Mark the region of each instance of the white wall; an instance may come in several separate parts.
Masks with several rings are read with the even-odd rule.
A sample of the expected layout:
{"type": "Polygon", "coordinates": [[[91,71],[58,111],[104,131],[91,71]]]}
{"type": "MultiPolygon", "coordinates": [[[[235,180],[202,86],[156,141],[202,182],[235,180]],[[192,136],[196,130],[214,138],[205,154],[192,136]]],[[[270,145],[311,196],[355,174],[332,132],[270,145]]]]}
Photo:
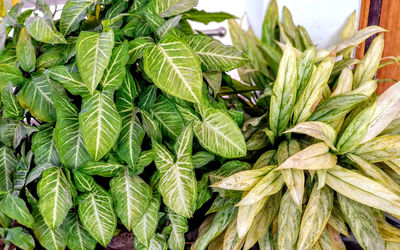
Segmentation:
{"type": "MultiPolygon", "coordinates": [[[[281,15],[283,6],[287,6],[293,14],[294,23],[303,25],[307,29],[315,44],[322,48],[327,47],[335,43],[340,37],[340,31],[347,17],[355,10],[359,13],[360,9],[361,0],[277,0],[281,15]]],[[[210,12],[217,11],[224,11],[235,15],[240,18],[246,13],[250,23],[257,35],[260,35],[264,14],[270,0],[199,0],[198,9],[203,9],[210,12]]],[[[222,24],[212,23],[207,26],[195,23],[193,23],[194,28],[200,29],[211,28],[218,28],[222,24]]],[[[230,37],[222,38],[223,43],[230,43],[230,37]]],[[[222,25],[226,27],[226,21],[222,25]]]]}

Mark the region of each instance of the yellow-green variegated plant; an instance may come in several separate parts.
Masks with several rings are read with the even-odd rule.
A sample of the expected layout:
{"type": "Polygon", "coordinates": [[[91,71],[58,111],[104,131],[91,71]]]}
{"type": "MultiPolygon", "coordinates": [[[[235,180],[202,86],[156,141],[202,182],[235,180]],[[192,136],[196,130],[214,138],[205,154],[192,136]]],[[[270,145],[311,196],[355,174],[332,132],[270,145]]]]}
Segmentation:
{"type": "Polygon", "coordinates": [[[209,216],[204,221],[193,249],[248,249],[258,243],[260,249],[345,249],[340,234],[349,236],[348,226],[363,249],[400,249],[400,230],[386,222],[386,216],[400,217],[400,136],[399,132],[400,82],[396,83],[381,95],[374,94],[378,84],[374,77],[380,65],[384,42],[383,33],[377,36],[362,59],[353,58],[353,49],[365,39],[386,30],[376,26],[371,26],[359,31],[355,30],[355,13],[350,17],[342,33],[342,41],[327,49],[316,49],[303,27],[294,25],[289,11],[285,7],[283,23],[278,25],[278,11],[275,1],[271,1],[264,22],[262,40],[257,39],[251,30],[244,32],[235,21],[230,21],[230,30],[235,46],[247,52],[250,62],[238,70],[243,83],[233,86],[231,90],[242,91],[236,96],[231,94],[229,88],[225,89],[226,98],[239,98],[245,107],[246,120],[242,128],[249,152],[246,160],[226,163],[220,169],[209,174],[209,180],[214,191],[219,193],[208,212],[209,216]],[[249,91],[250,86],[257,91],[249,91]],[[282,43],[278,42],[279,33],[282,43]]]}

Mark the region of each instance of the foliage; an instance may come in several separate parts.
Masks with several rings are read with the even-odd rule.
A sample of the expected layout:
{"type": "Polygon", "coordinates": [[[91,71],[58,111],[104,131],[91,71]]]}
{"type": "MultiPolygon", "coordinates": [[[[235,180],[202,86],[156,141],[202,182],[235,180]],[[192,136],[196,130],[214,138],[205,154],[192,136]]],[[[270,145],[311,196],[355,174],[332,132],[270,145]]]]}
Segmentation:
{"type": "Polygon", "coordinates": [[[228,98],[239,98],[245,112],[245,119],[242,129],[248,152],[247,157],[240,160],[252,164],[242,168],[224,165],[220,169],[209,174],[212,190],[218,194],[209,211],[209,215],[200,227],[199,236],[192,249],[249,249],[258,242],[260,249],[346,249],[339,234],[349,236],[348,227],[363,249],[399,249],[399,230],[386,221],[385,215],[400,217],[400,154],[399,141],[400,81],[380,95],[375,94],[378,80],[373,79],[380,64],[383,48],[383,33],[374,38],[368,50],[360,60],[353,58],[353,49],[370,36],[386,31],[375,25],[359,31],[355,30],[355,12],[349,19],[342,33],[342,41],[328,49],[317,49],[303,27],[295,25],[288,9],[283,8],[283,23],[279,23],[278,9],[275,1],[271,1],[263,25],[262,38],[258,39],[251,30],[244,31],[235,20],[229,20],[231,37],[234,45],[248,54],[249,63],[237,69],[242,80],[238,85],[220,88],[228,98]]]}
{"type": "Polygon", "coordinates": [[[239,128],[244,118],[242,106],[236,106],[217,95],[221,86],[235,83],[225,72],[244,65],[248,60],[245,54],[210,37],[193,33],[188,20],[205,23],[224,20],[234,17],[224,12],[208,13],[194,9],[197,0],[119,0],[115,1],[69,0],[61,11],[61,18],[57,21],[44,0],[36,2],[36,10],[22,10],[22,4],[15,4],[2,19],[0,25],[0,85],[2,108],[0,123],[0,213],[1,235],[7,245],[11,243],[23,249],[33,249],[35,245],[34,236],[45,249],[94,249],[97,243],[105,247],[119,231],[133,231],[136,249],[183,249],[185,244],[184,234],[189,230],[187,219],[192,217],[195,211],[211,198],[208,177],[202,175],[219,167],[230,159],[246,156],[245,140],[239,128]]]}

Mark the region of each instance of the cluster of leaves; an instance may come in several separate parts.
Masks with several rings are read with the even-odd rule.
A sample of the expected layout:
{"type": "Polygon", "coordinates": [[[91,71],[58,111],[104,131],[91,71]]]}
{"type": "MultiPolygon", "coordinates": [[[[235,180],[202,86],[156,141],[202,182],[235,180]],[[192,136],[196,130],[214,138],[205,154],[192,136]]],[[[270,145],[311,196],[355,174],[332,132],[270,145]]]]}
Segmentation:
{"type": "Polygon", "coordinates": [[[69,0],[62,9],[61,18],[57,21],[44,0],[37,0],[36,9],[23,11],[22,4],[15,5],[2,19],[0,26],[0,85],[2,104],[0,123],[0,226],[0,233],[7,244],[11,242],[22,249],[32,249],[36,246],[32,234],[45,249],[94,249],[97,243],[107,246],[113,236],[122,230],[133,231],[135,249],[184,249],[184,234],[188,229],[187,219],[212,196],[207,175],[201,175],[222,165],[248,167],[245,163],[226,160],[246,156],[246,144],[240,129],[244,119],[244,112],[240,102],[234,99],[225,101],[218,95],[222,87],[233,89],[239,84],[223,72],[242,66],[248,61],[242,52],[203,34],[194,34],[188,20],[200,22],[221,21],[234,17],[225,13],[207,13],[194,9],[197,0],[100,0],[69,0]]]}
{"type": "Polygon", "coordinates": [[[246,142],[248,153],[245,164],[225,165],[208,176],[213,190],[219,194],[212,204],[208,216],[203,223],[193,249],[248,249],[258,243],[260,249],[346,249],[339,235],[349,236],[348,226],[363,249],[400,249],[400,230],[390,224],[390,218],[400,218],[400,145],[399,123],[400,99],[400,82],[396,83],[380,96],[375,93],[378,81],[373,79],[380,64],[384,43],[383,34],[377,35],[362,59],[358,60],[352,56],[355,47],[369,37],[385,30],[376,26],[371,26],[359,31],[355,29],[355,12],[349,19],[342,33],[342,41],[328,49],[316,49],[304,28],[294,24],[290,12],[284,7],[283,14],[283,23],[279,23],[276,1],[271,1],[264,21],[261,41],[250,30],[244,32],[234,20],[230,20],[230,30],[234,45],[248,54],[250,62],[239,69],[242,82],[255,87],[258,91],[242,91],[240,95],[246,119],[242,128],[246,142]]]}

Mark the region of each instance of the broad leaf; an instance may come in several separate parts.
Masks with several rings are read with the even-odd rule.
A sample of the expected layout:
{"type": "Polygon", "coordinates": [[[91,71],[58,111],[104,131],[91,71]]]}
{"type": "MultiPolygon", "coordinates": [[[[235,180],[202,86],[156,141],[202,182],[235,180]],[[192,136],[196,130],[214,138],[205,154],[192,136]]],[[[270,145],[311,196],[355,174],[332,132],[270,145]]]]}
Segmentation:
{"type": "Polygon", "coordinates": [[[78,29],[80,21],[85,17],[88,12],[90,7],[95,1],[89,0],[90,1],[84,0],[68,0],[64,6],[62,10],[60,22],[60,30],[62,34],[66,35],[78,29]]]}
{"type": "Polygon", "coordinates": [[[51,230],[47,225],[41,216],[41,215],[38,210],[34,210],[34,222],[33,227],[32,229],[36,238],[43,247],[47,249],[51,249],[60,250],[65,249],[65,248],[67,244],[67,235],[63,227],[64,226],[61,226],[54,230],[51,230]]]}
{"type": "Polygon", "coordinates": [[[124,172],[119,175],[113,178],[110,182],[110,192],[112,196],[115,206],[117,214],[124,226],[130,231],[131,231],[136,224],[140,221],[143,215],[148,208],[149,205],[152,198],[152,191],[150,187],[138,176],[131,176],[129,169],[125,166],[124,172]]]}
{"type": "Polygon", "coordinates": [[[168,241],[168,245],[170,249],[183,250],[185,246],[185,239],[184,235],[189,229],[186,218],[177,214],[172,213],[168,213],[168,219],[170,220],[172,227],[171,233],[168,241]]]}
{"type": "Polygon", "coordinates": [[[209,108],[202,114],[203,120],[194,119],[193,129],[196,136],[202,146],[209,151],[225,158],[234,158],[241,157],[246,155],[246,145],[242,134],[237,125],[229,115],[219,109],[209,108]]]}
{"type": "Polygon", "coordinates": [[[19,34],[18,41],[16,47],[17,59],[21,68],[25,71],[30,72],[34,70],[35,69],[36,59],[36,51],[31,41],[31,38],[27,32],[25,28],[22,28],[19,34]]]}
{"type": "Polygon", "coordinates": [[[150,37],[139,37],[135,39],[130,41],[129,42],[128,47],[129,59],[128,63],[131,64],[132,64],[137,60],[143,57],[145,49],[149,46],[154,44],[154,40],[150,37]]]}
{"type": "Polygon", "coordinates": [[[51,79],[58,82],[71,93],[75,95],[84,95],[89,93],[89,89],[88,88],[82,80],[80,75],[79,72],[72,72],[72,74],[66,66],[56,66],[50,68],[46,71],[49,75],[51,79]]]}
{"type": "Polygon", "coordinates": [[[112,203],[111,199],[108,194],[105,190],[98,186],[91,192],[85,194],[80,197],[80,202],[78,206],[79,217],[83,225],[93,238],[103,246],[106,247],[111,240],[112,237],[116,228],[117,220],[115,215],[113,211],[112,203]]]}
{"type": "Polygon", "coordinates": [[[144,68],[146,73],[160,89],[167,93],[185,100],[197,103],[201,103],[202,89],[202,75],[199,61],[196,57],[195,53],[191,50],[189,46],[173,35],[167,34],[158,44],[148,47],[145,52],[144,57],[144,68]]]}
{"type": "Polygon", "coordinates": [[[185,124],[181,115],[173,102],[164,96],[160,96],[151,108],[151,112],[153,116],[161,125],[162,133],[171,139],[174,140],[179,136],[183,129],[185,124]]]}
{"type": "Polygon", "coordinates": [[[8,193],[5,198],[3,198],[0,202],[0,210],[6,215],[12,219],[16,220],[18,223],[23,225],[29,228],[31,228],[35,225],[33,218],[28,209],[26,205],[25,201],[18,197],[13,195],[10,193],[8,193]]]}
{"type": "Polygon", "coordinates": [[[101,33],[82,31],[78,37],[76,44],[76,55],[77,65],[81,76],[83,81],[89,90],[91,94],[94,94],[98,84],[102,78],[104,71],[108,66],[114,45],[114,34],[112,30],[101,33]]]}
{"type": "Polygon", "coordinates": [[[1,93],[1,94],[3,105],[2,109],[4,118],[16,118],[22,116],[23,112],[23,110],[19,104],[17,100],[15,95],[13,93],[13,85],[10,83],[8,83],[1,93]]]}
{"type": "Polygon", "coordinates": [[[229,71],[239,67],[246,63],[247,61],[242,52],[238,51],[236,48],[222,44],[220,41],[216,40],[209,36],[205,35],[199,34],[187,38],[188,43],[192,48],[199,58],[205,71],[229,71]]]}
{"type": "Polygon", "coordinates": [[[10,82],[15,86],[20,84],[24,82],[24,78],[21,71],[20,72],[19,68],[12,64],[2,64],[4,63],[0,64],[0,90],[1,90],[10,82]]]}
{"type": "Polygon", "coordinates": [[[7,243],[11,242],[12,243],[16,246],[24,250],[33,250],[35,246],[35,241],[31,235],[30,236],[29,232],[21,227],[15,227],[13,228],[5,229],[6,235],[2,235],[3,239],[7,243]]]}
{"type": "Polygon", "coordinates": [[[177,140],[175,147],[176,159],[163,145],[153,142],[153,148],[156,155],[154,160],[158,170],[160,173],[160,178],[159,189],[163,198],[164,203],[175,212],[180,215],[190,218],[193,214],[196,201],[196,189],[197,187],[195,175],[191,162],[192,146],[193,133],[192,126],[188,125],[183,131],[177,140]]]}
{"type": "Polygon", "coordinates": [[[95,92],[93,96],[84,101],[82,108],[79,114],[79,122],[84,143],[89,153],[95,162],[100,159],[113,147],[117,140],[121,129],[121,118],[118,113],[112,98],[106,93],[95,92]]]}
{"type": "Polygon", "coordinates": [[[32,77],[24,86],[19,92],[17,96],[19,102],[21,106],[25,109],[29,109],[30,113],[35,117],[40,120],[46,122],[50,122],[56,120],[56,113],[53,102],[51,96],[50,90],[51,82],[47,75],[40,73],[35,73],[32,77]]]}
{"type": "Polygon", "coordinates": [[[38,41],[46,43],[55,44],[67,44],[67,42],[65,38],[57,31],[53,30],[53,29],[49,23],[43,18],[38,16],[34,16],[36,17],[30,17],[26,19],[25,24],[26,31],[28,32],[31,37],[38,41]]]}
{"type": "Polygon", "coordinates": [[[90,161],[85,163],[78,167],[78,170],[83,173],[90,175],[97,175],[105,177],[112,177],[123,170],[124,166],[118,163],[98,162],[97,162],[90,161]]]}
{"type": "Polygon", "coordinates": [[[140,242],[142,244],[147,247],[150,245],[150,240],[153,236],[157,228],[159,217],[160,199],[155,197],[154,196],[151,200],[149,205],[142,217],[135,223],[133,230],[134,235],[140,242]]]}
{"type": "Polygon", "coordinates": [[[83,142],[79,125],[78,116],[78,109],[69,101],[67,96],[64,95],[54,88],[52,88],[52,95],[57,113],[57,121],[54,133],[54,139],[61,163],[66,167],[71,168],[76,168],[80,166],[91,159],[91,158],[83,142]]]}
{"type": "Polygon", "coordinates": [[[103,77],[100,82],[100,83],[104,90],[114,90],[118,89],[121,85],[126,73],[125,66],[127,63],[129,58],[128,51],[128,42],[125,40],[121,45],[113,49],[109,64],[105,69],[103,77]]]}
{"type": "Polygon", "coordinates": [[[11,191],[11,190],[13,186],[12,179],[12,175],[17,165],[17,160],[14,155],[14,152],[9,148],[4,145],[0,147],[0,191],[2,191],[6,192],[11,191]]]}
{"type": "Polygon", "coordinates": [[[85,250],[90,249],[94,249],[96,245],[96,241],[85,229],[80,222],[78,216],[74,214],[70,213],[67,217],[65,223],[65,227],[67,234],[67,245],[69,249],[85,250]]]}
{"type": "Polygon", "coordinates": [[[146,6],[151,10],[149,11],[155,11],[156,14],[158,14],[163,17],[168,17],[177,15],[181,13],[183,13],[193,8],[197,5],[198,1],[196,0],[174,0],[170,1],[160,0],[155,0],[150,3],[150,4],[146,6]]]}
{"type": "Polygon", "coordinates": [[[35,164],[38,165],[49,163],[55,166],[60,165],[59,157],[54,140],[55,132],[54,127],[48,127],[34,134],[32,141],[32,151],[35,157],[34,158],[35,164]]]}
{"type": "Polygon", "coordinates": [[[59,227],[63,222],[67,215],[69,210],[73,206],[71,191],[71,187],[69,182],[62,169],[58,167],[54,167],[46,170],[42,173],[42,177],[37,186],[37,191],[39,198],[38,207],[45,223],[53,230],[59,227]]]}
{"type": "Polygon", "coordinates": [[[0,142],[11,148],[13,145],[15,131],[17,127],[20,123],[19,121],[12,119],[0,118],[0,142]]]}

